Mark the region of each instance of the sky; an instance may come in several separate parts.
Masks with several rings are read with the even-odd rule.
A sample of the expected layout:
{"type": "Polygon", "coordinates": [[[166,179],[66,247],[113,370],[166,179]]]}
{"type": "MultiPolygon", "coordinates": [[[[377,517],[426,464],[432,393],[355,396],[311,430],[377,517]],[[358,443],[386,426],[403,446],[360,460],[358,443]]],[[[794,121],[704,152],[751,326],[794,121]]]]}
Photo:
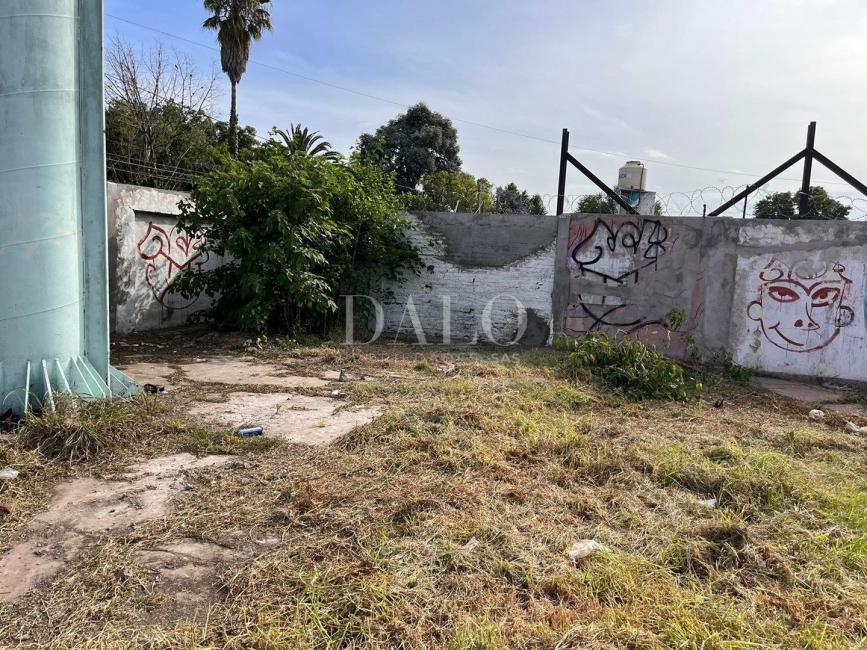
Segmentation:
{"type": "MultiPolygon", "coordinates": [[[[859,178],[867,180],[867,8],[865,0],[657,0],[653,2],[633,0],[435,0],[272,0],[274,30],[254,45],[248,70],[239,87],[239,116],[263,135],[273,127],[299,123],[323,134],[339,152],[348,153],[360,134],[372,131],[419,100],[452,119],[458,131],[464,170],[500,185],[512,181],[547,198],[556,194],[561,130],[570,129],[572,153],[607,183],[615,184],[619,167],[627,160],[640,159],[648,166],[648,186],[673,202],[671,212],[707,203],[709,211],[733,193],[731,188],[752,182],[804,147],[808,122],[817,120],[816,148],[859,178]]],[[[106,32],[145,49],[160,43],[190,56],[202,72],[220,71],[217,51],[214,34],[200,28],[206,14],[198,0],[105,0],[106,32]]],[[[812,177],[833,195],[858,195],[820,165],[812,177]]],[[[573,167],[569,170],[566,194],[580,196],[596,189],[573,167]]],[[[801,167],[794,167],[765,189],[795,191],[800,184],[801,167]]],[[[229,102],[228,83],[221,73],[213,113],[225,117],[229,102]]],[[[867,211],[867,199],[855,207],[867,211]]]]}

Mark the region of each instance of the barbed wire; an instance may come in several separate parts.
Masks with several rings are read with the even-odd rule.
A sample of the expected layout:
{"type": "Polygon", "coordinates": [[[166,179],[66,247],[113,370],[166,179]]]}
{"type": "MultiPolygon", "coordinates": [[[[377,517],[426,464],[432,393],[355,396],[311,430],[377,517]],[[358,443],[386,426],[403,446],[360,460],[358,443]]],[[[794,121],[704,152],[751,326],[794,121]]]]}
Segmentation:
{"type": "MultiPolygon", "coordinates": [[[[654,213],[660,216],[701,216],[711,212],[745,189],[746,185],[739,186],[709,186],[693,190],[656,193],[656,208],[654,213]]],[[[757,202],[772,196],[776,192],[761,188],[748,195],[745,211],[743,200],[726,210],[723,216],[753,218],[757,202]]],[[[867,197],[854,197],[849,195],[829,193],[829,197],[837,201],[850,210],[847,219],[859,221],[867,220],[867,197]]],[[[564,213],[577,213],[582,211],[582,204],[588,199],[596,199],[600,193],[564,195],[564,213]]],[[[558,194],[543,194],[542,198],[549,214],[556,213],[558,194]]]]}

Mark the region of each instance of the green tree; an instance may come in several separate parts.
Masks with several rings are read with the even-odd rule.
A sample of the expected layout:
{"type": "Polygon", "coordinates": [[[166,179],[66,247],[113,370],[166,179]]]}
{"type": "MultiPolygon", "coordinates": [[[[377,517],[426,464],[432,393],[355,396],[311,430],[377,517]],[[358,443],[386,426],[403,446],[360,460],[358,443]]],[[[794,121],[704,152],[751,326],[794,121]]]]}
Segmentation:
{"type": "Polygon", "coordinates": [[[795,218],[796,214],[795,208],[796,200],[791,192],[778,192],[760,200],[755,204],[754,211],[755,218],[764,219],[790,219],[795,218]]]}
{"type": "Polygon", "coordinates": [[[201,234],[207,251],[216,256],[226,256],[228,262],[210,271],[191,269],[180,276],[175,286],[187,297],[204,293],[215,299],[206,315],[223,327],[257,331],[278,330],[321,332],[330,325],[340,295],[366,293],[382,278],[399,279],[404,271],[418,268],[418,253],[405,236],[409,223],[398,216],[401,204],[390,176],[374,165],[366,164],[356,156],[347,161],[330,162],[321,157],[287,156],[283,144],[272,142],[262,145],[250,161],[237,160],[227,154],[219,169],[198,181],[188,201],[181,204],[180,226],[185,232],[201,234]]]}
{"type": "Polygon", "coordinates": [[[811,186],[807,214],[802,217],[798,211],[799,201],[798,194],[789,192],[777,192],[757,202],[754,208],[754,217],[762,219],[801,219],[834,220],[846,220],[851,208],[830,196],[824,188],[819,186],[811,186]]]}
{"type": "Polygon", "coordinates": [[[584,196],[579,203],[577,212],[586,214],[614,214],[616,211],[616,204],[609,196],[602,192],[584,196]]]}
{"type": "Polygon", "coordinates": [[[439,171],[459,171],[461,167],[457,132],[449,119],[438,113],[432,111],[422,102],[411,107],[404,113],[377,129],[374,134],[364,134],[359,138],[358,147],[360,153],[365,159],[378,161],[387,171],[395,173],[399,191],[415,191],[423,175],[439,171]]]}
{"type": "Polygon", "coordinates": [[[309,131],[306,127],[302,129],[301,125],[297,125],[291,124],[288,132],[274,128],[273,133],[281,138],[291,153],[300,153],[304,155],[315,157],[319,156],[332,161],[339,159],[339,154],[331,149],[331,145],[316,131],[309,131]]]}
{"type": "Polygon", "coordinates": [[[252,42],[260,39],[264,31],[272,29],[271,17],[267,6],[271,0],[204,0],[204,8],[213,14],[202,23],[204,28],[217,31],[217,39],[220,45],[222,70],[228,76],[231,86],[231,102],[229,126],[229,145],[232,155],[237,156],[239,148],[238,140],[237,87],[246,70],[249,59],[252,42]]]}
{"type": "Polygon", "coordinates": [[[496,188],[495,193],[495,211],[499,213],[508,214],[528,214],[543,215],[547,214],[547,210],[541,195],[537,194],[531,196],[526,190],[521,190],[513,181],[505,186],[496,188]]]}
{"type": "Polygon", "coordinates": [[[422,192],[417,195],[413,195],[409,201],[409,207],[425,210],[473,213],[487,213],[495,211],[491,184],[487,179],[481,178],[477,179],[469,173],[450,171],[437,171],[424,175],[421,180],[422,192]]]}

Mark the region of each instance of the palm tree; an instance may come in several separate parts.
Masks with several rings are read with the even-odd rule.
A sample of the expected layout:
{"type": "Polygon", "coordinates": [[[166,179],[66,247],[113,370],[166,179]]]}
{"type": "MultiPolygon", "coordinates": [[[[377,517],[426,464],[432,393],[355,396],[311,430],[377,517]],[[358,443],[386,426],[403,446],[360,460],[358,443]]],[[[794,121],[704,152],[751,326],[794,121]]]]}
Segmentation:
{"type": "Polygon", "coordinates": [[[237,86],[246,70],[249,59],[252,42],[261,38],[264,31],[272,29],[271,16],[265,5],[269,5],[271,0],[204,0],[204,8],[213,14],[203,24],[203,28],[217,31],[217,37],[221,50],[221,63],[223,72],[227,74],[231,84],[231,107],[229,129],[230,150],[234,156],[238,153],[238,143],[237,86]]]}
{"type": "Polygon", "coordinates": [[[278,129],[274,129],[273,133],[280,136],[291,153],[300,153],[308,156],[315,157],[320,156],[333,162],[339,158],[339,154],[331,149],[331,144],[325,140],[317,131],[309,131],[306,127],[302,129],[301,125],[296,125],[292,124],[288,132],[278,129]]]}

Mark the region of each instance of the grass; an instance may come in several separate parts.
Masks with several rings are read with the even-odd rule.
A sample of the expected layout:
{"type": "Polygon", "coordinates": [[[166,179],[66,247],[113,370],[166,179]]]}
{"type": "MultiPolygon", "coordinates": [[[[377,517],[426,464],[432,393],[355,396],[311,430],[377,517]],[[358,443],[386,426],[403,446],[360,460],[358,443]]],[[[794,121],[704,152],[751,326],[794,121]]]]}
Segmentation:
{"type": "Polygon", "coordinates": [[[0,610],[0,637],[56,646],[195,648],[609,648],[862,648],[867,630],[867,441],[806,418],[806,407],[741,386],[721,375],[700,401],[674,402],[632,397],[597,380],[564,377],[559,353],[533,350],[508,357],[441,349],[355,348],[303,343],[261,349],[256,355],[286,358],[308,372],[345,367],[369,378],[342,385],[353,404],[383,403],[387,413],[326,449],[260,445],[239,447],[236,438],[181,422],[183,394],[166,403],[177,412],[158,415],[160,444],[137,438],[132,450],[232,451],[249,459],[244,470],[216,473],[195,483],[175,512],[97,545],[62,577],[64,589],[46,591],[12,609],[0,610]],[[206,619],[164,627],[148,626],[152,578],[134,559],[135,549],[175,538],[219,539],[230,531],[279,536],[280,543],[264,554],[223,570],[220,595],[206,619]],[[567,551],[577,539],[597,539],[609,549],[574,566],[567,551]],[[120,565],[133,577],[121,584],[114,575],[120,565]]]}
{"type": "Polygon", "coordinates": [[[83,401],[65,396],[58,396],[55,409],[36,414],[30,412],[18,427],[18,438],[25,447],[33,449],[48,458],[77,462],[89,460],[155,433],[152,427],[161,409],[157,401],[147,396],[143,395],[130,400],[102,400],[83,401]]]}

